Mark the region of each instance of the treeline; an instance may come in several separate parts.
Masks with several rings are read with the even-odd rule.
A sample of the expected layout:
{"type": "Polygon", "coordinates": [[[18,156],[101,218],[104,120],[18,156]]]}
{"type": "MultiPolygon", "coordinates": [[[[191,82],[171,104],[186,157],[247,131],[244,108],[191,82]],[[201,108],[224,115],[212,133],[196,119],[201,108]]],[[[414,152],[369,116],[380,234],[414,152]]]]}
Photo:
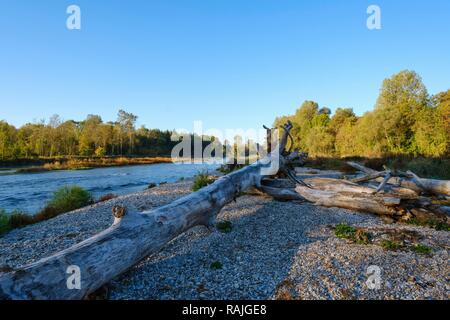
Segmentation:
{"type": "Polygon", "coordinates": [[[28,159],[40,157],[77,156],[107,156],[130,155],[161,156],[170,156],[171,149],[179,142],[171,141],[172,131],[162,131],[158,129],[148,129],[143,126],[137,129],[135,127],[137,116],[131,113],[119,110],[116,122],[103,122],[101,117],[97,115],[88,115],[86,119],[79,122],[71,120],[64,121],[57,115],[52,116],[48,122],[32,123],[26,124],[20,128],[16,128],[4,121],[0,121],[0,160],[7,160],[24,158],[28,159]]]}
{"type": "Polygon", "coordinates": [[[374,110],[366,113],[360,117],[356,116],[351,108],[338,108],[332,116],[330,109],[325,107],[320,108],[316,102],[310,101],[305,101],[294,115],[276,118],[274,126],[278,126],[290,119],[294,126],[292,133],[296,147],[308,152],[311,156],[322,157],[379,157],[404,155],[409,156],[446,157],[450,156],[450,90],[432,96],[428,92],[419,75],[415,72],[406,70],[394,75],[390,78],[384,80],[374,110]]]}

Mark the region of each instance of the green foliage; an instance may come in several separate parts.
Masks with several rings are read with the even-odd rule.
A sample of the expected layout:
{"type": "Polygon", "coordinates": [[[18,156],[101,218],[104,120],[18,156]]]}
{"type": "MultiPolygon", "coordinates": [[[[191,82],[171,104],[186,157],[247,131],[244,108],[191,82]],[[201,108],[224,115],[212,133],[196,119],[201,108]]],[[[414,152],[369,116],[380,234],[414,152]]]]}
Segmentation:
{"type": "Polygon", "coordinates": [[[214,261],[216,262],[211,263],[210,268],[216,270],[222,269],[223,268],[223,264],[219,261],[214,261]]]}
{"type": "Polygon", "coordinates": [[[450,224],[442,222],[438,222],[433,225],[433,228],[439,231],[450,231],[450,224]]]}
{"type": "Polygon", "coordinates": [[[409,220],[408,219],[407,223],[413,225],[432,228],[438,231],[450,231],[450,224],[443,222],[430,219],[424,221],[416,218],[413,218],[409,220]]]}
{"type": "Polygon", "coordinates": [[[295,147],[307,152],[313,157],[378,157],[406,155],[410,156],[443,157],[450,155],[450,90],[430,97],[419,75],[413,71],[404,70],[383,81],[379,96],[374,110],[358,117],[348,108],[338,108],[331,118],[328,107],[320,109],[318,103],[311,101],[305,101],[293,115],[280,117],[275,120],[274,126],[279,126],[289,120],[294,124],[292,132],[295,147]]]}
{"type": "Polygon", "coordinates": [[[35,217],[21,212],[15,211],[10,214],[9,219],[9,225],[11,229],[21,228],[28,225],[35,223],[35,217]]]}
{"type": "MultiPolygon", "coordinates": [[[[10,161],[20,159],[67,157],[83,156],[88,157],[118,156],[127,154],[153,157],[160,156],[170,156],[173,147],[180,142],[172,140],[173,131],[162,131],[158,129],[148,129],[143,126],[135,129],[136,115],[120,110],[117,116],[117,121],[105,123],[99,115],[89,115],[82,121],[67,120],[63,122],[58,115],[52,116],[48,122],[43,121],[35,123],[28,123],[18,129],[4,121],[0,121],[0,161],[10,161]]],[[[205,141],[202,147],[205,148],[210,142],[205,141]]]]}
{"type": "Polygon", "coordinates": [[[344,223],[341,223],[335,226],[335,234],[338,238],[351,240],[353,242],[359,244],[363,244],[365,245],[370,244],[371,238],[371,237],[370,233],[362,229],[352,227],[344,223]]]}
{"type": "Polygon", "coordinates": [[[397,158],[387,162],[388,167],[395,167],[405,171],[409,170],[417,174],[422,177],[432,178],[439,179],[450,179],[450,159],[446,158],[417,158],[413,159],[401,158],[397,158]]]}
{"type": "Polygon", "coordinates": [[[91,194],[87,191],[78,186],[64,186],[54,192],[52,200],[48,203],[47,207],[53,209],[59,213],[71,211],[88,205],[92,203],[93,201],[91,194]]]}
{"type": "Polygon", "coordinates": [[[105,148],[100,146],[96,148],[95,152],[95,156],[100,157],[104,157],[106,153],[105,148]]]}
{"type": "Polygon", "coordinates": [[[336,237],[344,239],[353,239],[356,233],[356,228],[350,226],[344,223],[339,223],[341,224],[336,225],[335,229],[335,233],[336,237]]]}
{"type": "MultiPolygon", "coordinates": [[[[54,194],[52,200],[48,203],[46,207],[34,215],[29,215],[25,213],[17,211],[13,211],[8,215],[5,210],[0,209],[0,234],[7,232],[13,229],[20,228],[46,220],[53,218],[63,213],[77,209],[93,203],[93,199],[89,192],[77,186],[66,186],[57,190],[54,194]]],[[[108,199],[115,195],[109,194],[108,199]]]]}
{"type": "Polygon", "coordinates": [[[9,219],[9,217],[4,209],[0,209],[0,235],[10,230],[9,219]]]}
{"type": "Polygon", "coordinates": [[[233,227],[231,222],[229,221],[224,221],[216,224],[216,227],[220,232],[225,233],[229,233],[231,232],[233,227]]]}
{"type": "Polygon", "coordinates": [[[394,241],[390,240],[384,240],[381,242],[381,246],[386,250],[393,251],[395,251],[401,248],[402,246],[402,245],[394,241]]]}
{"type": "Polygon", "coordinates": [[[410,247],[412,251],[422,254],[430,254],[432,252],[432,248],[429,247],[421,244],[416,244],[410,247]]]}
{"type": "Polygon", "coordinates": [[[27,225],[34,223],[34,217],[18,211],[14,211],[8,214],[5,210],[1,209],[0,210],[0,235],[9,231],[16,228],[20,228],[27,225]]]}
{"type": "Polygon", "coordinates": [[[206,186],[214,182],[214,180],[210,178],[208,171],[202,171],[197,175],[195,176],[192,187],[192,191],[197,191],[206,186]]]}

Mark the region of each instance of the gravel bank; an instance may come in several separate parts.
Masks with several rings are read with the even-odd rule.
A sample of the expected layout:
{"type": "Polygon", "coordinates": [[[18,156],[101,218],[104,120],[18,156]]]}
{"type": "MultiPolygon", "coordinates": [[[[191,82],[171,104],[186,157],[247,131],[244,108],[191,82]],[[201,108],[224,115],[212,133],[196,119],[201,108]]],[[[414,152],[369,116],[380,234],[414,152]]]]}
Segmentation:
{"type": "MultiPolygon", "coordinates": [[[[231,233],[222,233],[214,228],[197,227],[173,240],[159,253],[147,258],[107,285],[109,299],[343,299],[450,299],[450,271],[448,263],[449,237],[447,232],[415,227],[395,225],[385,225],[378,217],[340,209],[316,207],[312,205],[289,202],[277,202],[265,197],[243,196],[223,209],[218,217],[219,221],[231,221],[233,225],[231,233]],[[397,232],[415,232],[420,241],[433,249],[432,254],[422,254],[406,250],[387,251],[378,245],[359,245],[335,237],[332,226],[342,222],[377,232],[393,229],[397,232]],[[366,284],[368,278],[367,269],[371,264],[381,268],[381,289],[369,290],[366,284]],[[210,268],[213,263],[221,265],[221,269],[210,268]]],[[[0,239],[0,266],[15,267],[35,261],[81,241],[106,228],[112,223],[111,209],[113,205],[120,204],[146,210],[166,204],[190,192],[190,181],[164,185],[143,192],[128,195],[69,213],[48,221],[11,232],[0,239]]]]}

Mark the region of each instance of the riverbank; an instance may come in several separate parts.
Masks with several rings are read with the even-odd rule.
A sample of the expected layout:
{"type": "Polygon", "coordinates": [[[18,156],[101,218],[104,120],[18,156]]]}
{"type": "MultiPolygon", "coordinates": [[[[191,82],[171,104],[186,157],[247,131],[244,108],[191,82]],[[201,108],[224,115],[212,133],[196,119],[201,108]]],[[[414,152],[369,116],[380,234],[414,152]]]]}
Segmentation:
{"type": "Polygon", "coordinates": [[[205,170],[212,172],[218,167],[212,164],[170,163],[158,163],[156,164],[119,166],[99,168],[93,168],[89,170],[53,170],[48,172],[36,173],[8,174],[0,176],[0,208],[9,212],[18,211],[29,214],[33,214],[41,210],[51,199],[54,192],[65,186],[78,186],[88,191],[96,199],[108,194],[123,195],[141,191],[153,184],[170,183],[183,179],[190,178],[205,170]]]}
{"type": "MultiPolygon", "coordinates": [[[[103,290],[103,298],[112,299],[430,299],[450,299],[448,280],[449,237],[448,232],[407,225],[386,224],[376,216],[339,209],[319,207],[304,203],[277,202],[268,197],[245,195],[223,208],[218,217],[218,221],[230,221],[232,226],[228,233],[215,228],[196,227],[173,240],[159,253],[145,259],[127,272],[110,282],[103,290]],[[334,230],[335,226],[343,223],[376,233],[414,234],[416,239],[433,250],[427,254],[406,250],[389,250],[377,245],[365,245],[338,238],[334,230]],[[367,287],[367,267],[377,265],[381,270],[381,288],[372,290],[367,287]]],[[[123,196],[71,212],[32,226],[12,231],[0,239],[0,270],[5,270],[33,262],[76,244],[110,226],[113,220],[111,210],[114,205],[121,205],[131,209],[150,210],[171,202],[191,192],[192,180],[158,186],[152,189],[123,196]]]]}
{"type": "Polygon", "coordinates": [[[85,170],[97,168],[137,165],[144,165],[162,163],[172,163],[172,159],[169,157],[97,157],[93,158],[81,157],[73,157],[71,158],[52,158],[30,159],[23,159],[12,161],[4,161],[0,163],[0,168],[9,169],[8,173],[13,171],[9,168],[14,168],[14,173],[34,173],[58,170],[85,170]]]}

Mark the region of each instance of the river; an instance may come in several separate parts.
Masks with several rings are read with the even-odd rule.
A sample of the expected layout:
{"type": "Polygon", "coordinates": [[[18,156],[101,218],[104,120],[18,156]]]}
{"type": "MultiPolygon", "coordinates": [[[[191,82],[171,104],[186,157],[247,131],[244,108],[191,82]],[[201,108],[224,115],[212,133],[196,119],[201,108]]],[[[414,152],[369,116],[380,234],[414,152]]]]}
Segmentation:
{"type": "Polygon", "coordinates": [[[0,174],[0,208],[9,212],[16,209],[27,213],[32,214],[43,208],[54,192],[59,188],[66,185],[77,185],[91,192],[93,196],[97,198],[102,195],[109,193],[120,195],[144,190],[150,183],[175,182],[183,178],[189,178],[195,176],[198,172],[206,170],[213,171],[218,165],[206,164],[182,164],[165,163],[159,164],[127,166],[119,167],[99,168],[88,170],[80,170],[76,171],[70,170],[20,174],[0,174]]]}

